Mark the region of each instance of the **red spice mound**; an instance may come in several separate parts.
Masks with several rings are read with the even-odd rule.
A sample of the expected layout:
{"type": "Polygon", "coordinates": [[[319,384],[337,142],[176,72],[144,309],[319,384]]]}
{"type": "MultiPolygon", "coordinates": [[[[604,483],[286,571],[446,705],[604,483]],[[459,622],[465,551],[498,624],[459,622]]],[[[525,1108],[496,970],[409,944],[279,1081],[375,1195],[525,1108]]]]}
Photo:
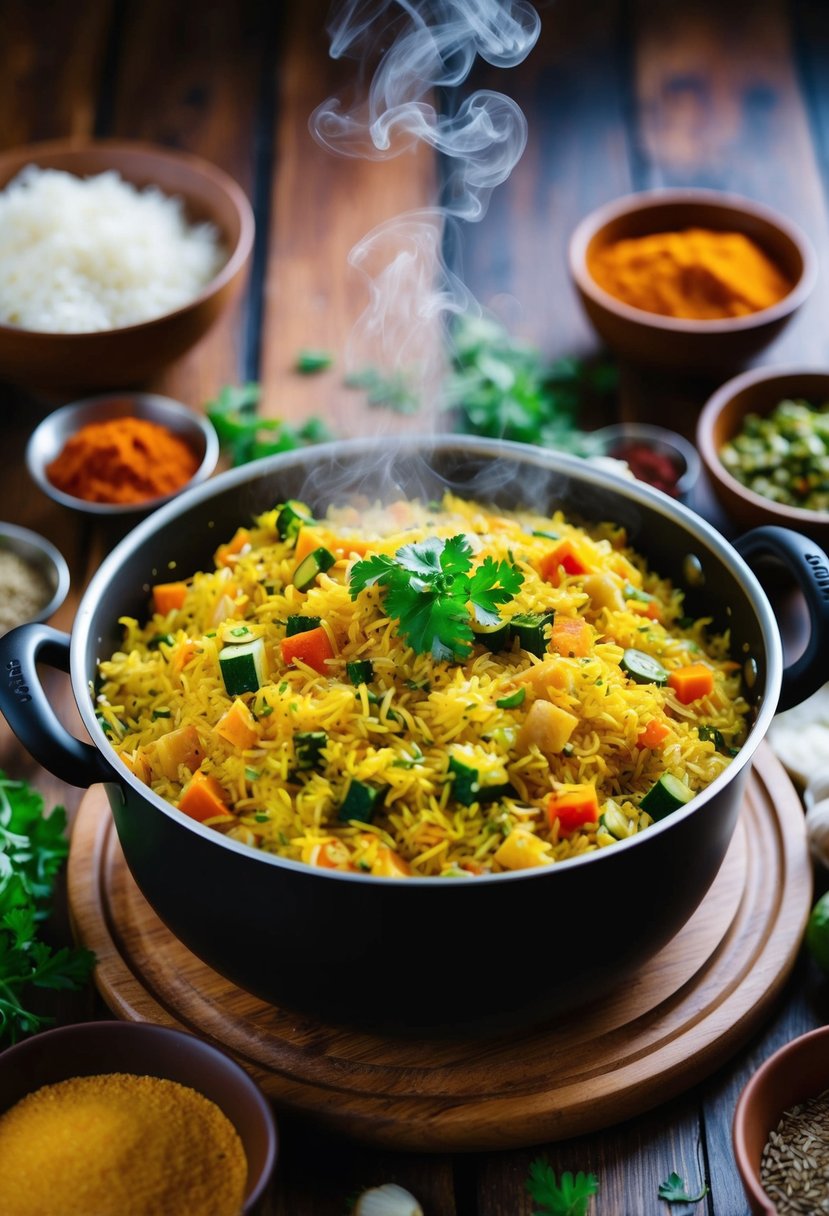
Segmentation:
{"type": "Polygon", "coordinates": [[[47,466],[46,473],[52,484],[64,493],[91,502],[119,504],[141,502],[170,494],[183,486],[196,472],[198,460],[188,444],[162,425],[143,419],[127,416],[84,426],[68,440],[58,457],[47,466]]]}

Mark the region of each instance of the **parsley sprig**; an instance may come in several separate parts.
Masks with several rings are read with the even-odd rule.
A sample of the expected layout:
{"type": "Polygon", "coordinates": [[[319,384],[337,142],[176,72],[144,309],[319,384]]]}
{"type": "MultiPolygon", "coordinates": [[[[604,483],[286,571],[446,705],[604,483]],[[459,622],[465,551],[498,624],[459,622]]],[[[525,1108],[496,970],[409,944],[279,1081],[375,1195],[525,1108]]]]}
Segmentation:
{"type": "Polygon", "coordinates": [[[472,571],[472,550],[464,536],[460,534],[444,540],[435,537],[403,546],[393,556],[379,555],[357,562],[351,570],[349,588],[352,601],[366,588],[377,585],[385,589],[385,608],[390,618],[398,620],[400,633],[418,653],[430,653],[436,661],[465,659],[470,653],[474,636],[470,621],[474,620],[484,626],[496,626],[500,620],[498,606],[511,600],[521,587],[523,575],[516,565],[487,557],[472,571]]]}
{"type": "Polygon", "coordinates": [[[14,1042],[23,1035],[36,1032],[54,1019],[32,1012],[24,1005],[29,988],[74,989],[87,980],[95,957],[87,950],[54,949],[38,939],[38,923],[47,917],[55,878],[68,853],[68,843],[65,836],[66,816],[63,807],[56,807],[48,817],[43,815],[43,801],[38,793],[22,781],[13,781],[0,772],[0,1041],[14,1042]]]}
{"type": "Polygon", "coordinates": [[[669,1203],[699,1203],[708,1193],[708,1186],[704,1184],[698,1194],[692,1195],[687,1192],[685,1180],[673,1171],[666,1180],[658,1186],[658,1197],[669,1203]]]}
{"type": "Polygon", "coordinates": [[[554,1171],[544,1158],[535,1158],[530,1165],[526,1188],[532,1199],[542,1207],[534,1211],[533,1216],[586,1216],[590,1199],[598,1190],[598,1178],[593,1174],[580,1171],[575,1175],[568,1171],[563,1172],[559,1182],[554,1171]]]}

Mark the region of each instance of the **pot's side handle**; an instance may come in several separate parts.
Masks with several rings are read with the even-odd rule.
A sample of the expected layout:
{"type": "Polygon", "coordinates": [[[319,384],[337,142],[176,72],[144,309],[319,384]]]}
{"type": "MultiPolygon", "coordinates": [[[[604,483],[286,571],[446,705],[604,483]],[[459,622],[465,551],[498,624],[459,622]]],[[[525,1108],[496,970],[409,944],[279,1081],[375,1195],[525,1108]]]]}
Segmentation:
{"type": "Polygon", "coordinates": [[[810,635],[804,652],[795,662],[784,669],[778,710],[786,710],[803,701],[829,680],[829,558],[819,546],[801,534],[779,526],[764,526],[751,531],[733,543],[744,559],[770,554],[780,559],[793,573],[806,601],[810,619],[810,635]]]}
{"type": "Polygon", "coordinates": [[[100,781],[113,780],[113,773],[96,748],[78,739],[65,728],[56,716],[38,676],[36,665],[38,660],[65,672],[69,671],[69,636],[43,624],[29,624],[13,629],[0,638],[0,710],[23,745],[37,761],[56,776],[70,784],[85,787],[100,781]]]}

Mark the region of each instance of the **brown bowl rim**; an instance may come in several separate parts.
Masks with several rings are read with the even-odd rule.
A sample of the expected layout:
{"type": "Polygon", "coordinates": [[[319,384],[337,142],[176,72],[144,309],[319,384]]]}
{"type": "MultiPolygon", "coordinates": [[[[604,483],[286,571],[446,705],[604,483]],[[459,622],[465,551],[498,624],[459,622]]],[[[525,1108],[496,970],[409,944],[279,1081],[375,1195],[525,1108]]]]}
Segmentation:
{"type": "Polygon", "coordinates": [[[50,156],[56,153],[81,153],[99,149],[118,153],[133,154],[186,166],[198,176],[213,179],[230,200],[239,217],[240,227],[239,236],[224,265],[197,295],[175,309],[130,325],[100,330],[69,331],[33,330],[0,321],[0,334],[46,340],[53,339],[84,341],[100,340],[108,336],[132,334],[167,322],[193,310],[212,297],[234,278],[252,253],[255,231],[255,221],[252,206],[242,187],[223,169],[209,161],[192,153],[155,144],[149,141],[113,139],[79,139],[71,137],[65,139],[41,141],[0,152],[0,176],[10,163],[21,161],[18,172],[41,156],[50,156]]]}
{"type": "MultiPolygon", "coordinates": [[[[79,1038],[94,1042],[96,1038],[122,1039],[125,1045],[123,1072],[135,1072],[130,1066],[128,1048],[130,1041],[141,1040],[148,1045],[147,1054],[153,1054],[153,1040],[179,1043],[189,1051],[195,1051],[204,1056],[214,1058],[216,1068],[220,1069],[236,1092],[244,1095],[244,1102],[255,1112],[265,1134],[266,1145],[265,1160],[258,1174],[253,1178],[249,1193],[245,1195],[242,1216],[254,1212],[266,1192],[274,1173],[279,1151],[279,1135],[272,1107],[256,1081],[229,1052],[219,1045],[189,1031],[148,1021],[128,1021],[106,1019],[66,1024],[48,1029],[14,1043],[0,1055],[0,1075],[7,1061],[37,1054],[39,1046],[47,1041],[53,1046],[63,1039],[68,1047],[79,1038]]],[[[222,1103],[214,1098],[213,1102],[227,1115],[222,1103]]],[[[166,1071],[155,1074],[173,1080],[166,1071]]],[[[104,1068],[103,1073],[117,1070],[104,1068]]],[[[41,1085],[53,1083],[42,1080],[41,1085]]]]}
{"type": "Polygon", "coordinates": [[[820,376],[827,380],[827,401],[829,401],[829,369],[787,365],[749,369],[733,377],[716,389],[704,406],[697,421],[696,444],[709,475],[726,489],[749,505],[766,513],[785,525],[829,526],[829,512],[779,504],[748,488],[727,470],[713,444],[713,426],[716,419],[731,399],[746,388],[780,379],[804,376],[820,376]]]}
{"type": "Polygon", "coordinates": [[[795,222],[768,205],[735,193],[700,187],[664,188],[630,193],[603,204],[584,217],[572,232],[568,245],[568,258],[571,274],[579,289],[601,307],[632,323],[677,334],[706,336],[735,333],[763,327],[791,314],[804,302],[814,288],[817,276],[817,256],[811,241],[795,222]],[[796,247],[802,260],[802,271],[789,292],[773,305],[744,316],[712,319],[701,319],[668,317],[628,305],[599,286],[587,268],[586,253],[590,240],[611,221],[636,212],[657,211],[665,205],[681,204],[714,204],[737,214],[747,214],[774,227],[796,247]]]}
{"type": "Polygon", "coordinates": [[[776,1207],[760,1184],[759,1171],[754,1169],[750,1163],[750,1156],[746,1140],[746,1126],[749,1111],[756,1098],[756,1094],[770,1074],[774,1073],[785,1059],[792,1054],[809,1050],[811,1043],[823,1040],[829,1041],[829,1026],[823,1025],[815,1028],[782,1045],[756,1069],[742,1090],[736,1104],[732,1124],[732,1140],[737,1167],[745,1189],[762,1211],[774,1216],[776,1207]]]}

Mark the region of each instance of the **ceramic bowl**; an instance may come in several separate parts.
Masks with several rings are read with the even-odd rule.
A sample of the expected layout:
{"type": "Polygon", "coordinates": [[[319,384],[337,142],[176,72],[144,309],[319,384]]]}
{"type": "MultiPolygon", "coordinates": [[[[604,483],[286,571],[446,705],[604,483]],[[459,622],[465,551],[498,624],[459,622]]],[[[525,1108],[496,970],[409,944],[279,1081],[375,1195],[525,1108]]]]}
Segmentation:
{"type": "Polygon", "coordinates": [[[6,522],[0,522],[0,552],[7,551],[17,554],[21,559],[43,573],[52,593],[35,614],[17,623],[39,622],[48,620],[59,609],[67,594],[70,583],[70,575],[66,561],[54,545],[42,536],[28,529],[6,522]]]}
{"type": "Polygon", "coordinates": [[[801,1036],[779,1049],[756,1071],[740,1095],[735,1112],[733,1124],[733,1144],[736,1161],[751,1211],[756,1216],[775,1216],[777,1209],[760,1184],[760,1164],[769,1133],[776,1128],[783,1113],[794,1106],[829,1089],[829,1026],[823,1026],[801,1036]]]}
{"type": "Polygon", "coordinates": [[[611,425],[589,433],[587,443],[590,452],[623,460],[630,456],[629,466],[634,475],[657,488],[664,489],[654,478],[655,470],[648,465],[646,454],[651,453],[660,458],[666,458],[672,467],[675,475],[672,485],[665,492],[687,503],[700,474],[701,463],[694,445],[676,432],[654,425],[630,422],[611,425]],[[642,452],[645,459],[637,461],[634,454],[637,450],[642,452]]]}
{"type": "Polygon", "coordinates": [[[223,170],[190,154],[139,142],[66,140],[29,145],[0,154],[0,190],[27,165],[58,169],[85,178],[111,169],[137,188],[157,186],[164,194],[181,198],[190,222],[210,222],[217,228],[228,253],[227,261],[210,283],[190,302],[160,317],[123,328],[83,333],[53,333],[29,330],[0,323],[0,377],[36,390],[72,391],[137,385],[184,353],[200,339],[239,292],[252,249],[255,224],[250,203],[241,188],[223,170]]]}
{"type": "Polygon", "coordinates": [[[766,206],[746,198],[711,190],[687,188],[650,191],[626,196],[602,206],[583,219],[573,233],[569,245],[570,272],[583,306],[601,339],[619,355],[639,364],[694,373],[737,368],[767,345],[781,331],[811,292],[816,276],[816,259],[809,240],[790,220],[766,206]],[[786,274],[794,286],[776,305],[746,316],[713,320],[697,320],[662,316],[627,305],[598,286],[587,265],[596,249],[620,240],[662,231],[676,231],[694,227],[741,232],[754,240],[786,274]]]}
{"type": "Polygon", "coordinates": [[[218,1105],[239,1133],[247,1158],[248,1170],[243,1215],[250,1216],[263,1210],[277,1155],[277,1132],[271,1107],[253,1080],[229,1055],[201,1039],[181,1031],[152,1024],[105,1021],[76,1024],[41,1033],[0,1053],[0,1115],[37,1088],[75,1077],[121,1072],[159,1077],[191,1087],[218,1105]]]}
{"type": "Polygon", "coordinates": [[[727,381],[709,399],[698,420],[697,445],[715,494],[732,520],[743,529],[771,523],[791,528],[809,536],[824,547],[829,543],[829,512],[820,512],[779,504],[756,493],[740,483],[724,466],[719,455],[722,446],[739,432],[747,413],[769,414],[781,400],[801,397],[817,406],[829,400],[829,370],[766,367],[746,372],[727,381]]]}
{"type": "Polygon", "coordinates": [[[127,416],[141,418],[162,425],[186,442],[199,461],[195,474],[176,493],[206,480],[216,468],[220,447],[215,431],[207,419],[177,401],[157,394],[123,392],[100,395],[71,403],[51,413],[35,428],[27,444],[26,461],[30,475],[42,491],[56,502],[79,512],[104,519],[115,517],[141,517],[176,495],[170,494],[134,503],[108,503],[90,502],[63,492],[50,482],[46,468],[59,454],[67,440],[85,425],[127,416]]]}

